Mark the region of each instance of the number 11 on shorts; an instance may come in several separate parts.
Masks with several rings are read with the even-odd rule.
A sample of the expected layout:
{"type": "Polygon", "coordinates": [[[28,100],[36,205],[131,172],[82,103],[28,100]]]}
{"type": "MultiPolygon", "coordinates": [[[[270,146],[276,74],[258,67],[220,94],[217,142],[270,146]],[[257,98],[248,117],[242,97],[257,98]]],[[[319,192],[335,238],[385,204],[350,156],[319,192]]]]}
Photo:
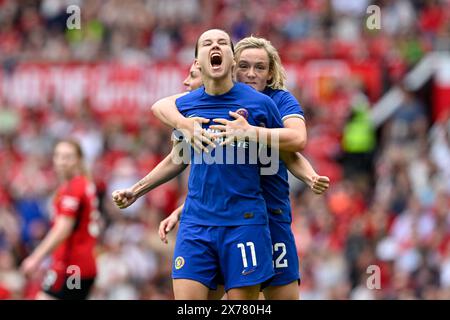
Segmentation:
{"type": "MultiPolygon", "coordinates": [[[[247,246],[250,248],[252,263],[253,267],[256,267],[257,265],[256,255],[255,251],[255,247],[253,242],[246,242],[246,246],[247,246]]],[[[243,243],[238,243],[237,246],[241,251],[242,259],[243,263],[243,267],[246,268],[248,267],[247,257],[246,253],[245,246],[243,243]]]]}

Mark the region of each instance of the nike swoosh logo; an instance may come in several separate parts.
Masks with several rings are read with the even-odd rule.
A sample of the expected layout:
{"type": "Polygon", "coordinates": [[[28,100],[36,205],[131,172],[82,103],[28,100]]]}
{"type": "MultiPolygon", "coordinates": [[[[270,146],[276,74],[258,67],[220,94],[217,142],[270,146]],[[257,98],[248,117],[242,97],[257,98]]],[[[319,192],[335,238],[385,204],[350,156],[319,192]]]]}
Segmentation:
{"type": "Polygon", "coordinates": [[[242,271],[242,275],[247,275],[252,273],[256,270],[254,269],[252,269],[247,271],[245,270],[242,271]]]}

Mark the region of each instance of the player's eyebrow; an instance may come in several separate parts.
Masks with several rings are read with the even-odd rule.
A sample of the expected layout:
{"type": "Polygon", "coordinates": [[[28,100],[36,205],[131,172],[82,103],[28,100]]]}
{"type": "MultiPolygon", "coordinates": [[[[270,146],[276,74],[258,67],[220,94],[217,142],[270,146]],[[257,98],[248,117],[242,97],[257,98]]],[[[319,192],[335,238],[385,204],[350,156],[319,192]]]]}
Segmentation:
{"type": "Polygon", "coordinates": [[[252,65],[252,64],[256,66],[267,66],[267,62],[263,61],[257,61],[253,63],[251,63],[248,61],[244,59],[240,59],[238,62],[238,64],[243,64],[252,65]]]}
{"type": "Polygon", "coordinates": [[[240,65],[250,65],[250,62],[246,60],[242,59],[243,60],[239,60],[238,63],[240,65]]]}

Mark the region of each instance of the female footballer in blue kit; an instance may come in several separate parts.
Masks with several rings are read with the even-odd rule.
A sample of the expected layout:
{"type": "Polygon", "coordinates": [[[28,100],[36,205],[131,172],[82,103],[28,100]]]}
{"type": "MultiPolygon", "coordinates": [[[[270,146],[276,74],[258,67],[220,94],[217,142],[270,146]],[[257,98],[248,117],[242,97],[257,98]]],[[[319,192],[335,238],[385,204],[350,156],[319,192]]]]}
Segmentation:
{"type": "MultiPolygon", "coordinates": [[[[276,274],[270,285],[264,292],[266,299],[298,299],[298,287],[297,282],[299,278],[298,267],[298,259],[293,236],[290,229],[291,217],[287,176],[287,170],[281,161],[278,175],[261,177],[261,185],[269,214],[269,222],[274,253],[274,263],[276,274]]],[[[249,37],[241,41],[236,48],[236,56],[238,63],[236,72],[238,80],[247,83],[256,89],[263,92],[275,101],[282,115],[285,127],[291,127],[300,131],[306,136],[305,128],[303,122],[303,114],[296,100],[287,92],[283,90],[284,86],[284,73],[277,52],[268,41],[259,38],[249,37]]],[[[288,164],[297,162],[297,167],[291,170],[300,178],[309,184],[316,193],[322,193],[328,186],[329,180],[325,177],[319,177],[306,160],[300,155],[294,155],[298,159],[288,159],[288,164]]],[[[248,123],[235,114],[231,114],[239,119],[231,122],[224,119],[215,121],[223,126],[211,126],[211,128],[225,130],[224,135],[230,133],[230,129],[248,129],[248,123]]],[[[181,210],[178,210],[160,224],[160,236],[164,241],[166,233],[170,231],[176,223],[181,210]]],[[[194,90],[196,80],[200,84],[196,75],[197,70],[193,67],[190,71],[190,76],[185,84],[194,90]]],[[[132,195],[128,205],[134,202],[136,192],[128,190],[132,195]]],[[[196,119],[202,122],[207,122],[207,119],[196,119]]],[[[158,180],[155,174],[151,178],[158,180]]],[[[148,183],[153,179],[148,179],[148,183]]]]}
{"type": "MultiPolygon", "coordinates": [[[[273,277],[272,250],[265,203],[260,187],[259,164],[248,160],[256,142],[229,147],[212,149],[210,155],[215,160],[218,153],[233,155],[232,162],[217,162],[195,161],[196,153],[191,152],[191,162],[188,192],[176,241],[172,274],[175,299],[207,299],[209,288],[213,289],[217,286],[216,279],[219,273],[223,276],[225,289],[229,299],[257,299],[261,284],[273,277]],[[245,155],[245,161],[241,163],[237,162],[234,156],[240,153],[245,155]],[[248,252],[248,263],[242,259],[244,251],[248,252]]],[[[225,118],[229,111],[245,107],[251,116],[248,121],[254,125],[261,123],[270,128],[278,128],[278,134],[287,135],[286,129],[282,128],[282,124],[278,109],[271,99],[244,84],[233,82],[232,69],[234,65],[233,49],[229,35],[222,30],[214,29],[203,33],[197,41],[198,55],[196,62],[201,70],[204,86],[176,100],[176,105],[185,117],[225,118]]],[[[115,201],[121,201],[121,195],[114,194],[115,201]]]]}

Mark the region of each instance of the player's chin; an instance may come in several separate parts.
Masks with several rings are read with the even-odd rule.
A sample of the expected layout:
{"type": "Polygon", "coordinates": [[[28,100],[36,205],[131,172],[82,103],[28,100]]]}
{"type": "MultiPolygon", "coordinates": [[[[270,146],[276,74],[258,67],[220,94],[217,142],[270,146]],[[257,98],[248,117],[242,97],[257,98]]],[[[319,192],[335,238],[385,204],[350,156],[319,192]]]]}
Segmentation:
{"type": "Polygon", "coordinates": [[[211,68],[209,71],[210,76],[213,77],[218,77],[222,75],[223,73],[223,69],[221,68],[211,68]]]}
{"type": "Polygon", "coordinates": [[[55,170],[56,173],[59,178],[65,179],[69,177],[70,175],[70,173],[68,169],[64,167],[56,167],[55,170]]]}
{"type": "Polygon", "coordinates": [[[210,65],[208,69],[209,72],[212,77],[219,77],[224,75],[226,70],[226,69],[223,64],[220,65],[216,65],[214,66],[210,65]]]}

